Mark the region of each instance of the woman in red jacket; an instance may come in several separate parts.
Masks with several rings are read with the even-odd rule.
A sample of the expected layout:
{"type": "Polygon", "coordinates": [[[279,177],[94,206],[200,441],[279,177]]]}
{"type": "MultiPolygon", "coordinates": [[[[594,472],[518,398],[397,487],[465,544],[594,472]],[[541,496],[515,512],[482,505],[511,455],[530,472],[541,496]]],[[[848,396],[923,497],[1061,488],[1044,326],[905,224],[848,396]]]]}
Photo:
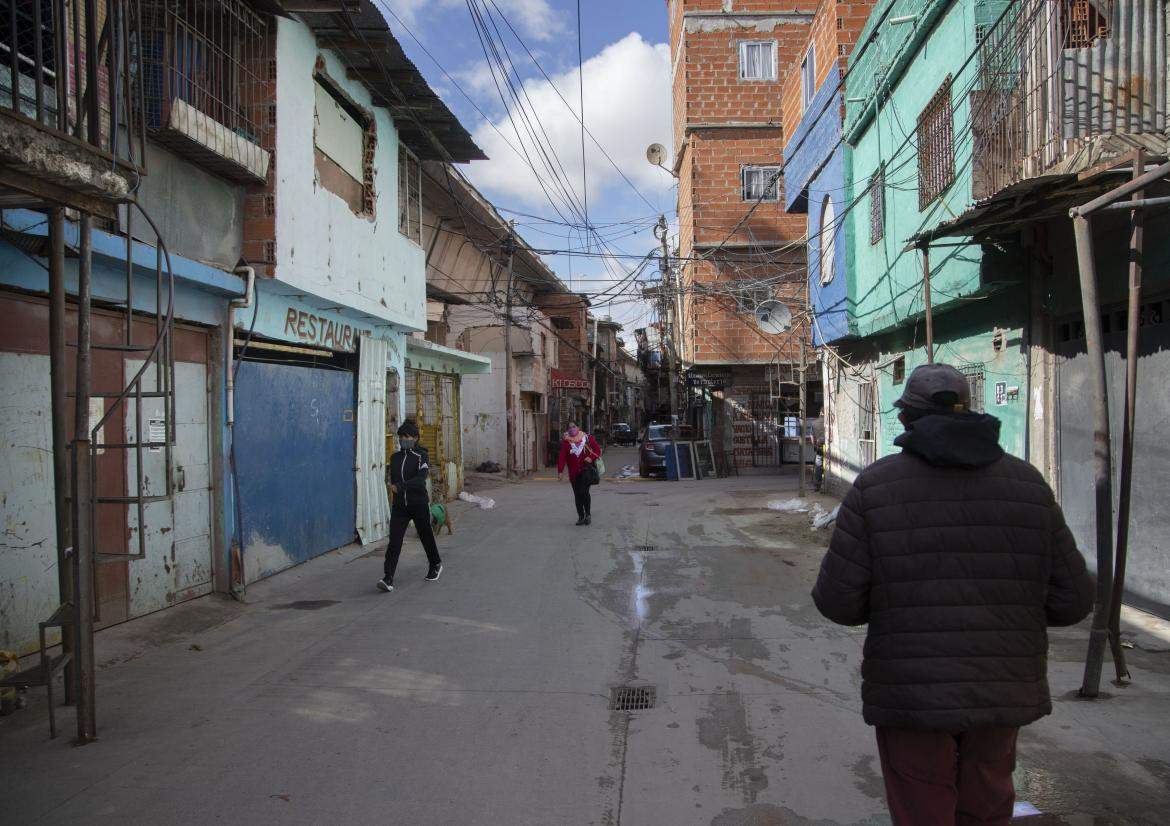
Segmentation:
{"type": "Polygon", "coordinates": [[[558,462],[558,479],[562,478],[564,469],[568,466],[569,478],[573,489],[578,518],[576,525],[588,525],[591,521],[591,498],[589,490],[590,485],[584,474],[585,469],[601,457],[601,449],[594,437],[581,431],[575,423],[570,422],[562,440],[558,462]]]}

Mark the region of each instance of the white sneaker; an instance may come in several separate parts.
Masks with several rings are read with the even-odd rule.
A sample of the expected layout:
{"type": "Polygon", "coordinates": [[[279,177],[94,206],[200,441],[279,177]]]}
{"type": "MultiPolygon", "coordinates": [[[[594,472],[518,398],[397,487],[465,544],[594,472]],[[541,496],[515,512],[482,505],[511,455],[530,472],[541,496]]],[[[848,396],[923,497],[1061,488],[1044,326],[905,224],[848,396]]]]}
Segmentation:
{"type": "Polygon", "coordinates": [[[443,569],[441,562],[438,566],[431,567],[425,577],[425,581],[436,581],[438,580],[443,569]]]}
{"type": "Polygon", "coordinates": [[[393,584],[385,579],[382,579],[378,581],[376,586],[379,591],[385,592],[389,592],[393,591],[393,584]]]}

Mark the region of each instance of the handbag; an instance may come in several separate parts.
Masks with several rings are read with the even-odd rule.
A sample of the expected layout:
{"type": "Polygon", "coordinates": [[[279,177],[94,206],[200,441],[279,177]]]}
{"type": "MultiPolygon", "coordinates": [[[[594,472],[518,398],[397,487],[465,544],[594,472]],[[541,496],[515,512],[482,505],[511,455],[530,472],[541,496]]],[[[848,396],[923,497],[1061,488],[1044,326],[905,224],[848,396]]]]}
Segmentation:
{"type": "Polygon", "coordinates": [[[587,484],[591,486],[599,484],[600,480],[600,474],[596,463],[588,463],[582,471],[582,474],[587,484]]]}

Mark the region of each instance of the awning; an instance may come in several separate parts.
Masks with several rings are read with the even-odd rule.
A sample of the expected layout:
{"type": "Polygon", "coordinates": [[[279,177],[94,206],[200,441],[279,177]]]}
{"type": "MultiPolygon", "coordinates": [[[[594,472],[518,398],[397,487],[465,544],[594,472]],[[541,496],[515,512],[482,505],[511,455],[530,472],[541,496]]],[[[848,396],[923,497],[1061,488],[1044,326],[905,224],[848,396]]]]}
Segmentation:
{"type": "Polygon", "coordinates": [[[405,368],[447,374],[470,375],[490,374],[492,370],[491,358],[440,345],[410,335],[407,340],[405,368]]]}

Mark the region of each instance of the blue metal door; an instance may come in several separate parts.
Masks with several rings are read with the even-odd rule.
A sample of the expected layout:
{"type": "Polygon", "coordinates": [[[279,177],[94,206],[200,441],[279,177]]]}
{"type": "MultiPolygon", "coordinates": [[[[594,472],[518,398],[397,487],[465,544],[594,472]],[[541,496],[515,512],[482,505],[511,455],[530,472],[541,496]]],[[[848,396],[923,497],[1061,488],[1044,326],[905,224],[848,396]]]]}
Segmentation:
{"type": "Polygon", "coordinates": [[[235,460],[238,483],[245,580],[253,581],[355,540],[355,474],[354,373],[344,371],[245,361],[240,364],[236,379],[235,460]]]}

